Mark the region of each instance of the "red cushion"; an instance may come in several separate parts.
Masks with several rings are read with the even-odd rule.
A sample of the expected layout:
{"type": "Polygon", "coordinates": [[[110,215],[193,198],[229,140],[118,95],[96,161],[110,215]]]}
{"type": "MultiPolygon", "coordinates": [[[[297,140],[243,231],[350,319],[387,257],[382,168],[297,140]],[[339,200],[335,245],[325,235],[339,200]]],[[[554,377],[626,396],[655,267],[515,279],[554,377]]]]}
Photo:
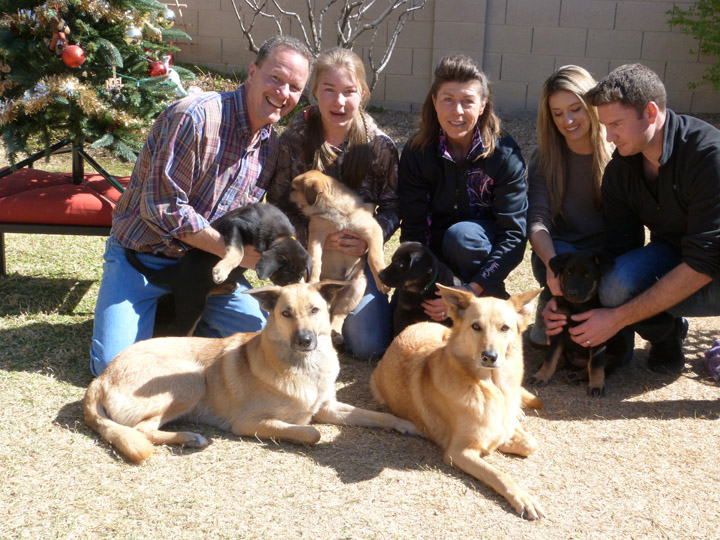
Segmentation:
{"type": "MultiPolygon", "coordinates": [[[[99,174],[85,174],[86,183],[78,185],[72,183],[72,175],[68,173],[51,173],[34,169],[22,169],[0,179],[0,223],[22,223],[101,226],[110,226],[112,221],[112,210],[121,193],[99,174]]],[[[127,186],[130,177],[116,178],[121,185],[127,186]]]]}

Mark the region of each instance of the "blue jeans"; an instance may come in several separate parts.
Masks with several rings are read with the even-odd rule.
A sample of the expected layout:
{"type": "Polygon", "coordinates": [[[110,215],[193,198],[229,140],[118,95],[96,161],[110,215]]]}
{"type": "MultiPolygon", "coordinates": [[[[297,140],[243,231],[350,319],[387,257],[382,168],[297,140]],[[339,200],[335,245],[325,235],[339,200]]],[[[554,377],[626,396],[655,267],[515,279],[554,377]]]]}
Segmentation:
{"type": "MultiPolygon", "coordinates": [[[[681,254],[665,242],[652,242],[641,248],[627,252],[616,259],[613,268],[604,275],[601,281],[599,294],[602,304],[608,307],[615,307],[623,304],[648,289],[667,273],[681,263],[681,254]]],[[[720,315],[720,282],[714,280],[692,295],[666,311],[633,325],[634,329],[646,340],[651,342],[662,342],[675,328],[674,318],[682,316],[693,317],[715,316],[720,315]]]]}
{"type": "MultiPolygon", "coordinates": [[[[546,302],[553,296],[550,290],[547,286],[547,269],[545,264],[539,256],[533,251],[531,255],[531,267],[533,275],[540,286],[544,288],[540,295],[540,299],[546,302]]],[[[562,241],[553,241],[553,245],[555,250],[556,255],[563,253],[579,251],[572,244],[562,241]]]]}
{"type": "MultiPolygon", "coordinates": [[[[158,299],[170,292],[169,288],[152,284],[128,263],[122,246],[111,235],[107,241],[103,267],[103,274],[95,309],[94,329],[90,352],[92,373],[98,377],[116,355],[135,342],[152,337],[158,299]]],[[[195,336],[214,337],[226,337],[237,332],[249,332],[261,330],[267,319],[254,297],[241,292],[252,288],[243,277],[237,290],[228,295],[210,295],[205,311],[195,331],[195,336]]],[[[142,263],[151,268],[160,268],[177,264],[176,260],[139,252],[138,257],[142,263]]]]}
{"type": "MultiPolygon", "coordinates": [[[[464,282],[470,281],[477,273],[493,249],[496,239],[493,220],[461,221],[448,228],[444,235],[442,243],[443,259],[464,282]]],[[[507,299],[507,295],[503,282],[494,287],[486,287],[486,291],[489,295],[507,299]]],[[[519,254],[515,267],[522,261],[522,250],[519,254]]]]}
{"type": "Polygon", "coordinates": [[[365,294],[355,310],[348,315],[344,323],[342,332],[347,352],[356,358],[363,360],[379,359],[389,345],[392,338],[392,316],[388,296],[378,290],[371,272],[366,264],[365,272],[367,283],[365,294]]]}

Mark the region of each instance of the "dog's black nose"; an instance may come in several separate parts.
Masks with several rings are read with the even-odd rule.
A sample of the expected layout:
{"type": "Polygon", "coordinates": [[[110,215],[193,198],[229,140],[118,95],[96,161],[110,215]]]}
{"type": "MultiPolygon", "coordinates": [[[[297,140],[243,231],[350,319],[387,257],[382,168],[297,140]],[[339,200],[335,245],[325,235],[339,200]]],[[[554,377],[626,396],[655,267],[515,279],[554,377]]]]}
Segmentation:
{"type": "Polygon", "coordinates": [[[293,339],[293,345],[296,350],[307,351],[314,350],[317,344],[316,337],[315,333],[311,331],[307,330],[299,330],[295,335],[293,339]]]}
{"type": "Polygon", "coordinates": [[[482,359],[482,363],[484,367],[492,367],[496,364],[498,357],[497,352],[493,351],[483,351],[481,359],[482,359]]]}

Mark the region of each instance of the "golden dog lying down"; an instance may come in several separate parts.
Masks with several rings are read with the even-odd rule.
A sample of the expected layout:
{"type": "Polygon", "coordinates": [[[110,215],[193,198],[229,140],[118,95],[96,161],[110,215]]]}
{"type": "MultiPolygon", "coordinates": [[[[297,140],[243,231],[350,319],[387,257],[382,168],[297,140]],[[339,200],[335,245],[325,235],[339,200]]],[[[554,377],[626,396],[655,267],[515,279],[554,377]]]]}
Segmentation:
{"type": "Polygon", "coordinates": [[[409,326],[396,337],[371,376],[371,388],[376,399],[386,404],[392,412],[413,422],[422,433],[444,449],[446,462],[459,468],[485,483],[509,500],[517,512],[527,519],[537,519],[545,513],[537,501],[515,484],[511,478],[482,459],[494,450],[525,456],[537,450],[537,442],[520,427],[521,403],[537,408],[543,407],[541,401],[521,387],[523,376],[523,356],[521,332],[525,328],[531,302],[540,290],[513,296],[507,301],[489,297],[477,298],[468,292],[439,285],[453,322],[452,329],[436,323],[423,322],[409,326]]]}
{"type": "Polygon", "coordinates": [[[270,314],[265,328],[259,333],[240,333],[224,339],[177,337],[152,339],[136,343],[118,355],[101,375],[90,384],[84,398],[85,422],[131,461],[140,463],[151,455],[154,444],[178,444],[194,447],[205,447],[209,442],[198,433],[161,431],[160,427],[169,422],[177,420],[209,424],[240,435],[282,439],[305,444],[316,444],[320,439],[320,432],[308,424],[312,421],[394,429],[402,433],[419,434],[411,423],[389,414],[361,409],[336,401],[335,384],[339,369],[338,358],[331,341],[328,302],[346,284],[335,282],[322,282],[314,284],[299,284],[283,287],[269,286],[249,291],[270,314]]]}

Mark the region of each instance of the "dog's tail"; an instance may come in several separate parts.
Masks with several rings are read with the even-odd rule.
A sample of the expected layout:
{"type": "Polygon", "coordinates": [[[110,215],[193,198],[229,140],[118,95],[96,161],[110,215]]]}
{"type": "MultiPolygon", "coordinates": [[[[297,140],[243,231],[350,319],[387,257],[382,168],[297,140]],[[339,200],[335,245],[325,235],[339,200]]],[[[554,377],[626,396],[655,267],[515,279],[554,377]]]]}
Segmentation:
{"type": "Polygon", "coordinates": [[[131,461],[135,463],[139,463],[147,459],[153,452],[154,446],[147,437],[139,431],[133,428],[116,423],[108,415],[102,402],[104,395],[102,384],[96,379],[89,386],[86,392],[83,403],[84,409],[84,420],[87,425],[94,430],[107,442],[113,446],[131,461]]]}
{"type": "Polygon", "coordinates": [[[158,285],[170,285],[169,280],[169,276],[173,268],[173,267],[157,269],[153,269],[143,264],[138,257],[136,251],[126,248],[125,249],[126,258],[130,265],[143,275],[152,283],[158,285]]]}
{"type": "Polygon", "coordinates": [[[536,409],[542,409],[543,405],[542,401],[536,396],[527,390],[523,387],[520,387],[520,393],[521,403],[523,407],[530,407],[536,409]]]}

